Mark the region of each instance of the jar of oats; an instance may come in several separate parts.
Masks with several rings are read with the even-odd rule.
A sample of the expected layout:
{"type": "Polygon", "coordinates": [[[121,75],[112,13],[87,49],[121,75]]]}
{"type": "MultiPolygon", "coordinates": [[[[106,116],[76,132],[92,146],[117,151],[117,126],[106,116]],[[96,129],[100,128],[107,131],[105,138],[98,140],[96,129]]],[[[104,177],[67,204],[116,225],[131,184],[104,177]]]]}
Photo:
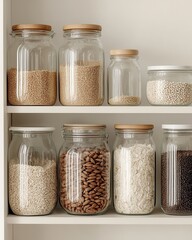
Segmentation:
{"type": "Polygon", "coordinates": [[[63,133],[64,141],[60,151],[59,169],[60,189],[60,204],[69,214],[84,215],[92,215],[104,213],[107,209],[110,202],[110,185],[111,161],[109,148],[107,143],[106,126],[104,125],[65,124],[63,133]]]}
{"type": "Polygon", "coordinates": [[[146,92],[149,103],[153,105],[190,105],[192,102],[192,66],[148,66],[148,78],[146,92]]]}
{"type": "Polygon", "coordinates": [[[56,101],[57,93],[57,69],[56,62],[57,60],[56,51],[52,43],[52,38],[54,34],[52,30],[51,26],[47,25],[37,24],[23,24],[19,25],[12,25],[12,31],[11,35],[13,38],[13,42],[9,49],[8,54],[8,71],[7,75],[8,81],[8,100],[9,104],[14,105],[54,105],[56,101]]]}
{"type": "Polygon", "coordinates": [[[17,215],[46,215],[52,212],[55,207],[57,200],[57,186],[56,153],[56,149],[52,137],[52,133],[55,129],[51,127],[11,127],[10,130],[12,134],[12,139],[9,147],[8,158],[8,176],[9,206],[13,213],[17,215]]]}
{"type": "Polygon", "coordinates": [[[154,208],[155,204],[155,197],[156,193],[155,189],[155,165],[156,167],[155,158],[155,146],[152,135],[152,130],[154,126],[150,124],[137,124],[139,125],[129,124],[123,125],[115,124],[116,134],[116,138],[114,146],[113,161],[113,175],[114,197],[114,206],[117,213],[124,214],[148,214],[152,212],[154,208]]]}
{"type": "Polygon", "coordinates": [[[108,104],[113,105],[127,106],[130,105],[139,105],[141,102],[141,73],[139,64],[138,59],[138,50],[134,49],[116,49],[110,51],[111,61],[108,67],[107,75],[108,85],[108,104]]]}
{"type": "Polygon", "coordinates": [[[61,104],[65,105],[88,106],[93,106],[102,105],[104,100],[104,53],[101,41],[100,42],[101,30],[101,26],[92,24],[81,24],[77,25],[65,25],[63,29],[64,33],[64,43],[61,47],[59,51],[59,70],[60,92],[60,100],[61,104]]]}

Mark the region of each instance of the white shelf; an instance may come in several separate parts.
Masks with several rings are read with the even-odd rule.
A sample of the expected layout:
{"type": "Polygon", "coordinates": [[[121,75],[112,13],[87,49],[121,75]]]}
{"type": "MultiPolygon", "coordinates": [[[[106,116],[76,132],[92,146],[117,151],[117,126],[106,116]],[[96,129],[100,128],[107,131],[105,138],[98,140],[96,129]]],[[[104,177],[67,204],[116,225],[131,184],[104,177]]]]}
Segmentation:
{"type": "Polygon", "coordinates": [[[7,224],[56,224],[77,225],[81,224],[96,225],[102,224],[103,225],[192,225],[192,216],[182,216],[166,215],[160,210],[155,210],[152,214],[148,215],[123,215],[117,214],[111,211],[111,212],[102,215],[92,216],[78,216],[70,215],[64,212],[61,209],[56,211],[50,215],[44,216],[24,216],[8,215],[6,221],[7,219],[7,224]]]}
{"type": "Polygon", "coordinates": [[[87,107],[83,106],[72,106],[74,107],[68,106],[7,106],[6,108],[6,112],[9,113],[90,113],[94,114],[95,113],[100,114],[98,113],[105,114],[125,114],[129,113],[140,114],[146,113],[144,114],[191,114],[192,112],[192,106],[91,106],[87,107]]]}

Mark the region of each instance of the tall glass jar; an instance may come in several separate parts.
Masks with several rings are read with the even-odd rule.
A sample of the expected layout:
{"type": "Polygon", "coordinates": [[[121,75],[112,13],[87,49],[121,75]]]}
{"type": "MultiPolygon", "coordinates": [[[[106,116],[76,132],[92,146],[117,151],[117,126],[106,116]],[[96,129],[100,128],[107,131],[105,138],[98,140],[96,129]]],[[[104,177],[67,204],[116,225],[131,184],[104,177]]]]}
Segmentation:
{"type": "Polygon", "coordinates": [[[106,125],[65,124],[63,136],[64,138],[64,143],[61,148],[60,153],[59,171],[60,185],[60,204],[69,214],[88,215],[100,214],[106,211],[110,202],[110,171],[111,165],[110,152],[107,143],[107,137],[105,129],[106,125]]]}
{"type": "Polygon", "coordinates": [[[183,125],[167,124],[162,125],[163,131],[163,139],[161,161],[161,205],[164,213],[168,214],[183,215],[187,215],[192,214],[192,157],[192,125],[185,124],[183,125]]]}
{"type": "Polygon", "coordinates": [[[104,53],[102,45],[100,40],[101,32],[101,25],[85,24],[81,24],[79,25],[68,25],[64,26],[64,37],[65,41],[63,46],[59,49],[59,69],[60,91],[60,100],[61,104],[66,105],[86,105],[84,106],[93,105],[102,105],[104,98],[104,53]]]}
{"type": "Polygon", "coordinates": [[[107,77],[108,79],[108,103],[111,105],[139,105],[141,102],[141,72],[140,67],[138,61],[138,50],[128,49],[121,49],[119,50],[111,50],[110,53],[111,57],[111,61],[108,67],[107,77]]]}
{"type": "Polygon", "coordinates": [[[152,137],[152,133],[153,125],[115,125],[116,133],[116,138],[114,146],[114,152],[113,156],[114,166],[113,172],[114,194],[114,203],[115,209],[117,213],[124,214],[148,214],[152,212],[154,208],[155,204],[155,193],[156,195],[155,186],[155,147],[154,142],[152,137]]]}
{"type": "Polygon", "coordinates": [[[8,102],[12,105],[54,105],[56,101],[57,93],[57,68],[56,63],[57,59],[56,52],[51,40],[54,34],[49,25],[35,24],[23,24],[12,26],[12,32],[11,34],[14,40],[8,51],[8,102]]]}
{"type": "Polygon", "coordinates": [[[13,213],[17,215],[45,215],[52,212],[57,202],[57,187],[56,164],[56,151],[54,143],[52,139],[52,133],[55,128],[47,127],[11,127],[10,130],[12,134],[12,139],[9,147],[8,158],[9,162],[8,165],[9,205],[13,213]]]}

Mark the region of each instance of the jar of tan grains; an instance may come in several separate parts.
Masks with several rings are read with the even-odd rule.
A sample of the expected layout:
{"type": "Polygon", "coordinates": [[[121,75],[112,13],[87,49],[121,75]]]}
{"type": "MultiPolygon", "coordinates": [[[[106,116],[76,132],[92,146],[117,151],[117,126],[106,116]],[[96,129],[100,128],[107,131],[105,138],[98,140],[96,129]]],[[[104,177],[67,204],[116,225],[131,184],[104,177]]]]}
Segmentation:
{"type": "Polygon", "coordinates": [[[104,213],[108,208],[110,201],[110,185],[111,161],[109,148],[107,142],[106,127],[105,125],[81,124],[65,124],[63,133],[64,141],[60,151],[59,171],[60,185],[60,204],[68,213],[80,215],[92,215],[104,213]]]}
{"type": "Polygon", "coordinates": [[[104,54],[102,45],[100,40],[101,32],[101,26],[92,24],[81,24],[77,25],[67,25],[63,27],[64,33],[64,38],[65,42],[61,47],[59,51],[59,69],[60,91],[60,100],[61,104],[65,105],[88,106],[93,106],[102,105],[104,98],[104,75],[104,54]]]}
{"type": "Polygon", "coordinates": [[[37,24],[23,24],[12,26],[12,32],[11,34],[14,39],[13,43],[10,47],[8,53],[8,102],[12,105],[54,105],[56,100],[57,92],[57,74],[56,72],[57,68],[56,63],[57,59],[56,55],[56,51],[52,43],[52,38],[54,34],[52,30],[51,26],[47,25],[37,24]]]}
{"type": "Polygon", "coordinates": [[[116,49],[110,51],[111,61],[108,67],[107,75],[108,81],[108,103],[111,105],[139,105],[141,102],[141,74],[140,67],[138,61],[138,50],[134,49],[116,49]]]}

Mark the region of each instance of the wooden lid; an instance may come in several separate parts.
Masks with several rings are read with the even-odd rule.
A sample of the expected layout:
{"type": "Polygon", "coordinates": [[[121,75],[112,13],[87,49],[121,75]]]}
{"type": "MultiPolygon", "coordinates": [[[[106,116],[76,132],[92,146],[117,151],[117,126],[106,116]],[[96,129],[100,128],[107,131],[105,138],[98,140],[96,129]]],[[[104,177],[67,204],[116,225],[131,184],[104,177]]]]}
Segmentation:
{"type": "Polygon", "coordinates": [[[136,49],[114,49],[110,51],[110,55],[113,56],[134,56],[138,55],[139,51],[136,49]]]}
{"type": "Polygon", "coordinates": [[[49,25],[39,24],[19,24],[17,25],[13,25],[12,28],[13,31],[22,30],[40,30],[51,31],[52,29],[53,28],[49,25]]]}
{"type": "Polygon", "coordinates": [[[116,124],[114,125],[115,129],[120,130],[150,130],[154,128],[154,125],[150,124],[124,124],[122,125],[120,124],[116,124]]]}
{"type": "Polygon", "coordinates": [[[87,31],[91,30],[95,30],[100,31],[102,30],[102,27],[99,25],[93,24],[73,24],[69,25],[64,25],[63,29],[64,31],[71,30],[89,30],[87,31]]]}

